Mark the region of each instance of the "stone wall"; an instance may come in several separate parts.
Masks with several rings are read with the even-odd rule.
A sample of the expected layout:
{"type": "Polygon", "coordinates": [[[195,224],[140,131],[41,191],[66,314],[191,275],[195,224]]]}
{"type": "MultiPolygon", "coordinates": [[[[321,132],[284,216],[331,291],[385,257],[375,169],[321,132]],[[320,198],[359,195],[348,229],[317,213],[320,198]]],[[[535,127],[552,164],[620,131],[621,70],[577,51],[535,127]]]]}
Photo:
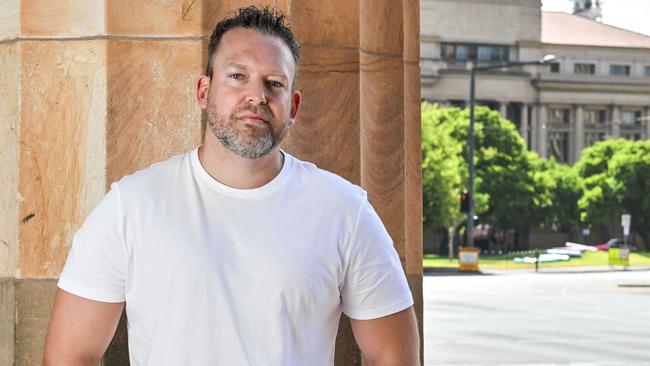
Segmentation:
{"type": "Polygon", "coordinates": [[[448,42],[462,42],[513,45],[521,41],[539,41],[541,36],[541,7],[540,0],[421,0],[421,18],[427,20],[422,22],[421,32],[423,36],[440,38],[448,42]]]}
{"type": "MultiPolygon", "coordinates": [[[[0,2],[0,310],[0,365],[39,365],[56,279],[66,259],[73,234],[113,181],[151,163],[185,151],[200,143],[202,115],[193,98],[196,79],[204,71],[207,39],[216,21],[240,6],[256,3],[277,7],[288,15],[294,31],[304,46],[298,85],[305,99],[297,123],[283,147],[301,159],[309,160],[364,187],[392,236],[416,300],[417,317],[422,320],[421,259],[422,254],[419,95],[419,2],[386,0],[330,1],[311,0],[291,1],[199,0],[127,1],[12,0],[0,2]]],[[[362,363],[347,320],[342,318],[336,354],[336,365],[358,365],[362,363]]],[[[126,334],[121,326],[102,364],[123,366],[126,362],[126,334]]]]}

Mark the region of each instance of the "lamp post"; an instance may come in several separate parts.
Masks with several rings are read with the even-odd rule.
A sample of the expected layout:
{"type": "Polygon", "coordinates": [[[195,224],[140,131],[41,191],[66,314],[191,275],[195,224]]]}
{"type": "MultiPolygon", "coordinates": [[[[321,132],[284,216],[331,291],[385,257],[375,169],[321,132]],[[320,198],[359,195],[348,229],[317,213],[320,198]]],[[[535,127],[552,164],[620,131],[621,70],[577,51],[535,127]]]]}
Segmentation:
{"type": "Polygon", "coordinates": [[[536,61],[516,62],[511,62],[493,65],[479,66],[470,66],[470,123],[468,135],[469,150],[468,155],[468,169],[469,171],[468,184],[469,206],[467,214],[466,246],[473,247],[474,201],[474,184],[475,172],[473,159],[474,155],[475,142],[474,131],[475,118],[474,114],[475,104],[475,78],[476,72],[497,69],[507,68],[515,66],[534,65],[544,65],[556,59],[555,55],[546,55],[541,59],[536,61]]]}

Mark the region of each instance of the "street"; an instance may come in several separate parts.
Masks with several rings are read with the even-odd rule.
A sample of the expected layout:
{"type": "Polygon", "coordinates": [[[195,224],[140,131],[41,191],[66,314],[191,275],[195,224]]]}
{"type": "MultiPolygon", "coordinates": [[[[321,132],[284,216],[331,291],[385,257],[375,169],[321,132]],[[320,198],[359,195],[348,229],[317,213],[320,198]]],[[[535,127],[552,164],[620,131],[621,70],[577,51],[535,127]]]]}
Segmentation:
{"type": "Polygon", "coordinates": [[[459,365],[512,365],[635,366],[650,366],[650,271],[609,271],[593,273],[505,273],[478,275],[425,275],[423,284],[424,300],[424,357],[426,366],[459,365]]]}

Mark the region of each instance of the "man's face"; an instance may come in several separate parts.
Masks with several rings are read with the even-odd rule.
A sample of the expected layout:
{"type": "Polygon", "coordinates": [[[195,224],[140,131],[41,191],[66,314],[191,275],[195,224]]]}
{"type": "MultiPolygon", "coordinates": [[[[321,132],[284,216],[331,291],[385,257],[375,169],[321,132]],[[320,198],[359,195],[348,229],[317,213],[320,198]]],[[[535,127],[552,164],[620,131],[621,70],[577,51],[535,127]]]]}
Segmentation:
{"type": "Polygon", "coordinates": [[[229,150],[240,156],[250,159],[262,158],[281,142],[294,121],[300,101],[300,93],[292,90],[292,84],[295,76],[296,66],[291,52],[281,39],[270,35],[263,34],[255,30],[240,28],[235,28],[224,34],[213,59],[213,75],[211,81],[205,77],[199,80],[199,102],[202,108],[208,111],[206,139],[214,137],[229,150]],[[202,100],[201,96],[202,86],[206,92],[202,100]]]}

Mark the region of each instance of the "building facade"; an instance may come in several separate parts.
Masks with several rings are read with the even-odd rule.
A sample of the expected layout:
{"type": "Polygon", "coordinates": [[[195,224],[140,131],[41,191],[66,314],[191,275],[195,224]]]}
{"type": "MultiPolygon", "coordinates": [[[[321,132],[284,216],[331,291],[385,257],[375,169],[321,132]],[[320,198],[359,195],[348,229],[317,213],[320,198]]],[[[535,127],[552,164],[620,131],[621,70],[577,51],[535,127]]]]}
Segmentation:
{"type": "Polygon", "coordinates": [[[546,55],[555,55],[556,59],[550,65],[514,67],[477,74],[476,87],[477,103],[489,106],[514,122],[529,148],[544,157],[553,157],[556,161],[571,164],[579,160],[582,150],[598,141],[613,138],[650,139],[650,37],[604,24],[591,19],[590,15],[600,16],[600,11],[583,12],[583,16],[552,12],[541,12],[541,0],[421,0],[421,99],[445,105],[466,107],[469,96],[469,65],[539,60],[546,55]]]}

